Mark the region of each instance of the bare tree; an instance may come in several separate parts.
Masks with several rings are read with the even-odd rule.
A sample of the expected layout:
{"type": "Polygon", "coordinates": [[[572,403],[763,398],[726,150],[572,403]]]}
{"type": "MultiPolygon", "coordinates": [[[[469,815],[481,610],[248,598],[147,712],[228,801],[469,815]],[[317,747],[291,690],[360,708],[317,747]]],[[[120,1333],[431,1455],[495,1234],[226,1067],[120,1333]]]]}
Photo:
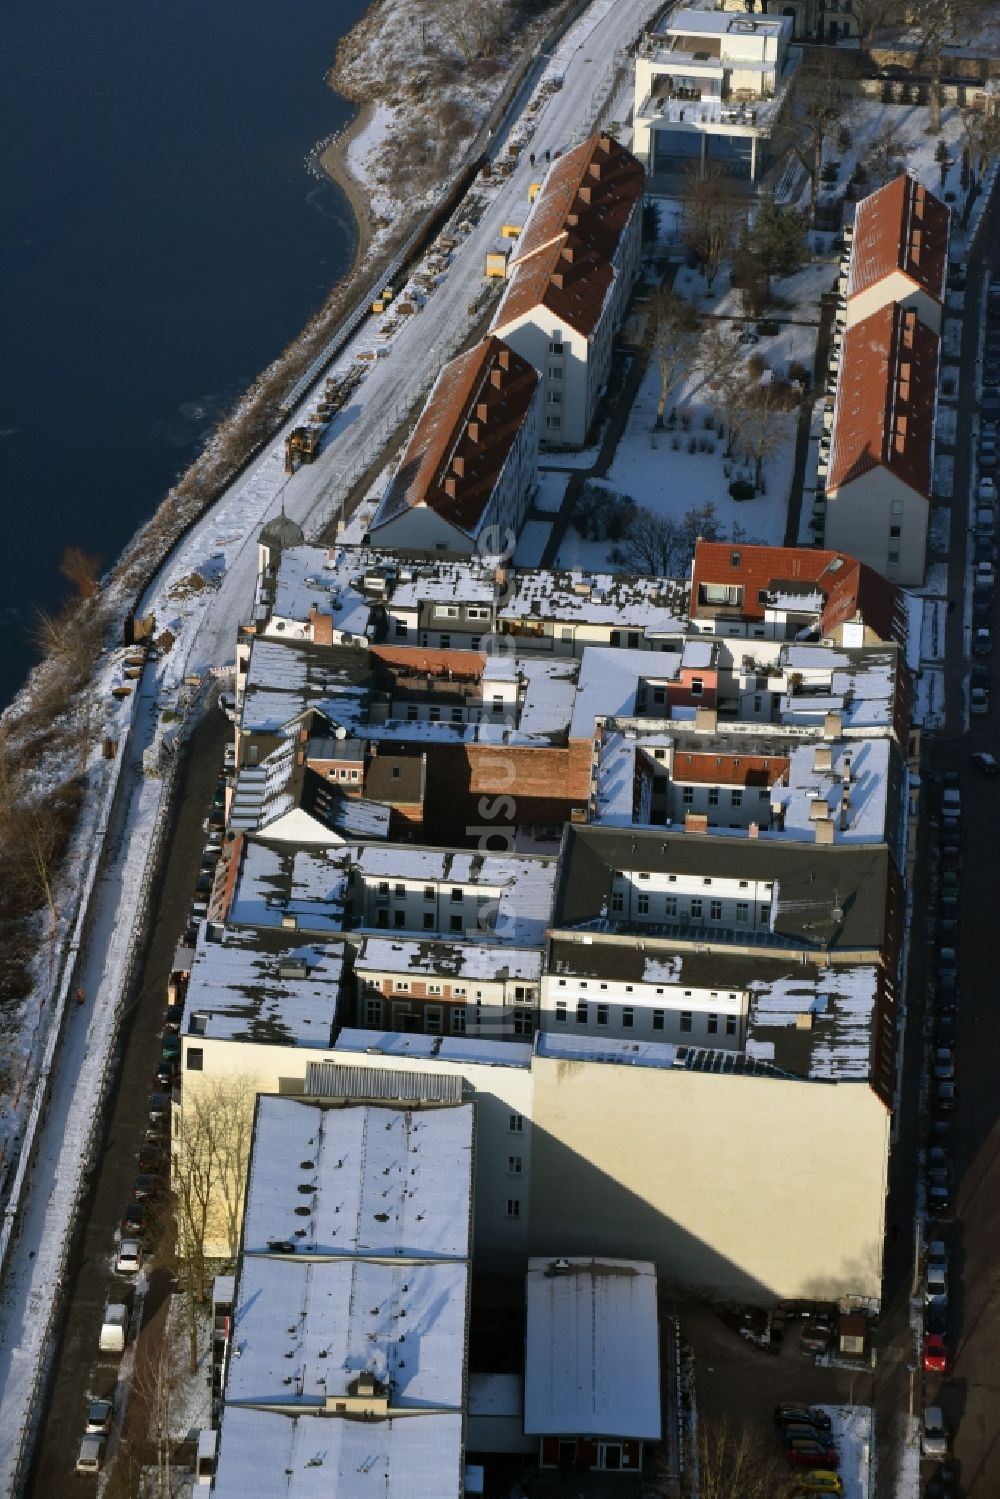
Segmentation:
{"type": "Polygon", "coordinates": [[[870,185],[873,190],[895,179],[905,169],[905,162],[912,148],[904,138],[897,123],[888,119],[873,138],[866,154],[866,167],[870,185]]]}
{"type": "Polygon", "coordinates": [[[711,293],[717,274],[734,244],[743,212],[739,203],[730,193],[726,174],[719,164],[707,163],[704,172],[696,171],[690,174],[683,196],[682,232],[684,241],[698,258],[706,279],[707,291],[711,293]]]}
{"type": "Polygon", "coordinates": [[[824,147],[830,138],[847,120],[849,110],[841,80],[835,71],[832,59],[826,57],[819,71],[801,76],[795,87],[794,100],[794,122],[804,137],[811,157],[809,222],[814,222],[821,177],[824,147]]]}
{"type": "Polygon", "coordinates": [[[943,98],[942,79],[946,50],[974,32],[993,11],[992,0],[910,0],[907,9],[907,18],[918,39],[918,65],[926,68],[930,75],[928,95],[929,131],[934,134],[940,133],[943,98]]]}
{"type": "Polygon", "coordinates": [[[981,175],[990,157],[1000,150],[1000,115],[996,111],[965,109],[962,116],[967,138],[970,155],[978,173],[981,175]]]}
{"type": "Polygon", "coordinates": [[[900,0],[842,0],[842,7],[857,20],[860,49],[865,55],[869,53],[876,32],[895,19],[902,17],[905,9],[900,0]]]}
{"type": "Polygon", "coordinates": [[[505,33],[503,8],[486,0],[437,0],[434,12],[435,21],[447,39],[455,45],[466,63],[470,63],[478,56],[491,56],[497,49],[505,33]]]}
{"type": "Polygon", "coordinates": [[[100,556],[96,554],[89,554],[79,547],[71,546],[64,549],[59,569],[64,577],[73,584],[81,599],[92,599],[99,591],[100,567],[100,556]]]}
{"type": "Polygon", "coordinates": [[[177,1412],[180,1375],[168,1328],[166,1324],[152,1340],[152,1352],[147,1351],[140,1343],[131,1380],[132,1393],[142,1408],[146,1438],[155,1449],[156,1459],[157,1489],[161,1499],[171,1499],[173,1458],[178,1441],[174,1431],[177,1412]]]}
{"type": "Polygon", "coordinates": [[[700,1499],[787,1499],[794,1491],[794,1479],[775,1451],[766,1444],[757,1429],[747,1424],[735,1430],[726,1419],[705,1418],[698,1421],[698,1474],[700,1499]]]}
{"type": "Polygon", "coordinates": [[[709,503],[702,507],[690,510],[679,518],[656,514],[644,508],[638,510],[621,546],[614,549],[611,560],[634,573],[666,577],[683,577],[687,573],[698,539],[713,540],[720,539],[721,531],[715,516],[714,506],[709,503]]]}
{"type": "Polygon", "coordinates": [[[740,433],[743,448],[754,467],[754,488],[759,491],[764,490],[764,468],[781,446],[784,437],[782,417],[789,408],[790,389],[775,380],[771,379],[745,383],[740,433]]]}
{"type": "Polygon", "coordinates": [[[697,350],[698,318],[694,307],[669,287],[664,286],[659,289],[652,300],[648,325],[651,329],[653,349],[659,368],[660,386],[655,425],[660,429],[671,393],[682,372],[691,365],[697,350]]]}
{"type": "Polygon", "coordinates": [[[196,1373],[198,1352],[198,1305],[207,1299],[210,1249],[221,1240],[230,1259],[237,1253],[250,1147],[256,1086],[254,1080],[246,1076],[231,1076],[185,1087],[172,1167],[172,1186],[176,1197],[178,1257],[184,1266],[191,1370],[196,1373]]]}

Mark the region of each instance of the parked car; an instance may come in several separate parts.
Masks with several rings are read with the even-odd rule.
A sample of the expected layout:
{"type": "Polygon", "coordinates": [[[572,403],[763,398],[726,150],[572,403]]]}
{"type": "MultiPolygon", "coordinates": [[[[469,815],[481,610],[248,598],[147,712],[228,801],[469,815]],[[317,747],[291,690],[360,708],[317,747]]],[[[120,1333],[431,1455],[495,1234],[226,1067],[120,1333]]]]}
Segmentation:
{"type": "Polygon", "coordinates": [[[137,1160],[140,1172],[149,1173],[158,1171],[162,1164],[162,1149],[159,1143],[144,1141],[137,1154],[137,1160]]]}
{"type": "Polygon", "coordinates": [[[986,626],[979,626],[974,629],[972,647],[974,655],[980,656],[992,654],[992,637],[990,628],[986,626]]]}
{"type": "Polygon", "coordinates": [[[942,1145],[931,1145],[927,1151],[926,1164],[926,1170],[929,1181],[933,1183],[945,1184],[951,1180],[951,1163],[947,1152],[942,1145]]]}
{"type": "Polygon", "coordinates": [[[221,692],[219,696],[218,703],[220,710],[233,721],[235,717],[236,700],[234,694],[229,692],[221,692]]]}
{"type": "Polygon", "coordinates": [[[151,1093],[148,1102],[148,1117],[154,1124],[169,1121],[171,1103],[170,1094],[161,1091],[151,1093]]]}
{"type": "Polygon", "coordinates": [[[971,757],[971,761],[982,774],[993,777],[1000,773],[1000,762],[991,754],[987,752],[976,752],[971,757]]]}
{"type": "Polygon", "coordinates": [[[946,972],[957,972],[958,960],[957,949],[949,947],[941,947],[938,952],[937,965],[939,974],[946,972]]]}
{"type": "Polygon", "coordinates": [[[961,851],[959,845],[953,841],[944,844],[940,851],[942,868],[947,871],[958,871],[961,867],[961,851]]]}
{"type": "Polygon", "coordinates": [[[134,1196],[140,1200],[152,1199],[159,1195],[162,1184],[160,1179],[157,1175],[150,1173],[140,1173],[135,1179],[133,1189],[134,1196]]]}
{"type": "Polygon", "coordinates": [[[957,948],[959,929],[957,920],[951,915],[943,916],[939,913],[937,923],[937,939],[940,946],[957,948]]]}
{"type": "Polygon", "coordinates": [[[800,1339],[800,1348],[803,1352],[820,1354],[828,1351],[831,1339],[831,1330],[823,1326],[808,1322],[801,1328],[800,1339]]]}
{"type": "MultiPolygon", "coordinates": [[[[983,477],[979,482],[977,493],[977,498],[980,503],[995,503],[997,496],[997,490],[995,481],[989,477],[983,477]]],[[[1000,373],[1000,366],[998,366],[998,373],[1000,373]]]]}
{"type": "Polygon", "coordinates": [[[783,1438],[786,1442],[797,1439],[816,1441],[825,1446],[829,1444],[829,1434],[809,1423],[803,1422],[791,1422],[784,1425],[782,1433],[783,1438]]]}
{"type": "Polygon", "coordinates": [[[924,1339],[922,1364],[924,1371],[943,1375],[948,1372],[949,1362],[948,1350],[943,1336],[936,1334],[926,1334],[924,1339]]]}
{"type": "Polygon", "coordinates": [[[934,1301],[942,1297],[947,1298],[948,1290],[948,1274],[947,1261],[934,1261],[928,1263],[925,1268],[924,1291],[924,1302],[934,1301]]]}
{"type": "Polygon", "coordinates": [[[161,1039],[161,1053],[163,1057],[178,1058],[181,1051],[181,1039],[179,1033],[173,1030],[164,1030],[161,1039]]]}
{"type": "Polygon", "coordinates": [[[82,1436],[75,1466],[77,1472],[87,1474],[98,1474],[101,1470],[104,1452],[104,1436],[95,1434],[82,1436]]]}
{"type": "Polygon", "coordinates": [[[839,1457],[835,1448],[829,1445],[824,1446],[823,1442],[805,1438],[794,1438],[786,1442],[786,1457],[791,1465],[809,1468],[821,1468],[835,1471],[839,1466],[839,1457]]]}
{"type": "Polygon", "coordinates": [[[779,1426],[795,1421],[803,1421],[827,1433],[831,1428],[832,1422],[830,1416],[820,1408],[793,1402],[779,1403],[774,1410],[774,1423],[779,1426]]]}
{"type": "Polygon", "coordinates": [[[958,1093],[957,1084],[953,1081],[936,1080],[934,1084],[933,1101],[934,1108],[943,1112],[952,1112],[957,1108],[958,1093]]]}
{"type": "Polygon", "coordinates": [[[973,687],[970,691],[970,713],[974,716],[985,716],[989,711],[990,701],[986,692],[981,689],[973,687]]]}
{"type": "Polygon", "coordinates": [[[921,1451],[923,1456],[928,1457],[947,1456],[949,1443],[948,1434],[941,1407],[926,1407],[923,1413],[921,1440],[921,1451]]]}
{"type": "Polygon", "coordinates": [[[980,688],[989,694],[992,688],[992,672],[988,665],[980,663],[971,665],[969,673],[971,686],[980,688]]]}
{"type": "Polygon", "coordinates": [[[179,1071],[179,1056],[161,1056],[155,1075],[156,1080],[162,1089],[172,1086],[179,1071]]]}
{"type": "Polygon", "coordinates": [[[183,1003],[175,1003],[167,1006],[164,1013],[164,1029],[170,1031],[179,1031],[183,1022],[184,1008],[183,1003]]]}
{"type": "Polygon", "coordinates": [[[926,1331],[939,1334],[943,1336],[947,1336],[947,1309],[935,1303],[930,1303],[925,1307],[924,1322],[926,1331]]]}
{"type": "Polygon", "coordinates": [[[940,1046],[935,1049],[933,1057],[933,1075],[935,1079],[946,1081],[953,1080],[955,1075],[955,1065],[953,1049],[947,1046],[940,1046]]]}
{"type": "Polygon", "coordinates": [[[952,815],[944,815],[939,825],[939,842],[944,843],[957,840],[960,836],[961,829],[959,819],[952,815]]]}
{"type": "Polygon", "coordinates": [[[131,1199],[122,1218],[121,1229],[124,1242],[124,1236],[136,1236],[142,1234],[146,1227],[147,1221],[147,1207],[144,1201],[136,1199],[131,1199]]]}
{"type": "Polygon", "coordinates": [[[934,1024],[934,1034],[936,1043],[943,1045],[953,1045],[956,1038],[957,1024],[954,1012],[937,1013],[934,1024]]]}
{"type": "Polygon", "coordinates": [[[928,1210],[934,1217],[941,1217],[950,1211],[952,1188],[949,1182],[932,1183],[928,1188],[926,1196],[928,1210]]]}
{"type": "Polygon", "coordinates": [[[141,1243],[136,1238],[123,1238],[120,1243],[115,1263],[115,1269],[117,1274],[137,1274],[141,1270],[143,1257],[141,1243]]]}
{"type": "Polygon", "coordinates": [[[804,1495],[826,1494],[835,1495],[843,1495],[843,1484],[838,1474],[831,1470],[813,1470],[796,1476],[796,1493],[804,1495]]]}
{"type": "Polygon", "coordinates": [[[89,1402],[85,1432],[89,1435],[99,1435],[106,1436],[110,1428],[113,1414],[113,1407],[111,1402],[104,1400],[97,1400],[89,1402]]]}

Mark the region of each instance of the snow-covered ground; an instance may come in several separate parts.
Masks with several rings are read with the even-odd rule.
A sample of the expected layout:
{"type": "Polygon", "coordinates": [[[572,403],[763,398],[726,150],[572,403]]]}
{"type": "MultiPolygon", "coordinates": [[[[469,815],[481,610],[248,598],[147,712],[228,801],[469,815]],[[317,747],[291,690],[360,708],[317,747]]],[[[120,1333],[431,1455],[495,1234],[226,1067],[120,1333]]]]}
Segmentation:
{"type": "Polygon", "coordinates": [[[538,488],[533,501],[533,508],[546,514],[558,512],[563,502],[571,475],[567,473],[543,469],[539,474],[538,488]]]}
{"type": "Polygon", "coordinates": [[[831,1418],[831,1436],[838,1452],[840,1461],[839,1471],[843,1484],[843,1499],[871,1499],[875,1492],[875,1465],[874,1414],[868,1406],[821,1406],[831,1418]]]}
{"type": "MultiPolygon", "coordinates": [[[[441,363],[458,351],[476,317],[468,309],[482,293],[485,252],[507,217],[524,203],[534,172],[524,155],[508,179],[481,185],[482,214],[452,254],[437,293],[416,317],[400,320],[397,332],[326,434],[319,460],[285,483],[283,455],[284,433],[303,419],[300,412],[182,542],[143,602],[155,614],[158,631],[168,627],[177,635],[171,652],[144,674],[136,706],[136,729],[125,745],[121,787],[108,836],[109,855],[88,910],[80,981],[91,998],[87,1006],[68,1015],[50,1085],[27,1194],[8,1259],[0,1308],[0,1487],[7,1491],[17,1470],[25,1422],[35,1410],[35,1392],[43,1357],[51,1347],[49,1316],[91,1133],[108,1077],[116,1014],[127,976],[163,788],[161,781],[142,776],[142,756],[156,733],[158,704],[177,701],[187,675],[234,660],[235,631],[251,604],[256,564],[256,535],[264,521],[277,512],[282,493],[286,512],[314,533],[334,517],[357,476],[375,460],[386,437],[425,393],[441,363]],[[197,572],[210,581],[196,590],[183,585],[197,572]]],[[[536,113],[535,150],[557,150],[593,126],[595,105],[595,59],[610,59],[633,41],[657,5],[653,0],[597,0],[589,33],[568,34],[552,58],[538,61],[536,79],[557,59],[564,85],[536,113]]],[[[373,347],[375,323],[369,319],[337,361],[341,373],[357,368],[357,354],[373,347]]],[[[509,132],[502,128],[494,134],[493,150],[505,150],[509,132]]]]}
{"type": "Polygon", "coordinates": [[[514,557],[514,566],[527,567],[536,567],[540,565],[543,552],[551,533],[551,523],[537,520],[529,520],[523,527],[519,536],[514,557]]]}

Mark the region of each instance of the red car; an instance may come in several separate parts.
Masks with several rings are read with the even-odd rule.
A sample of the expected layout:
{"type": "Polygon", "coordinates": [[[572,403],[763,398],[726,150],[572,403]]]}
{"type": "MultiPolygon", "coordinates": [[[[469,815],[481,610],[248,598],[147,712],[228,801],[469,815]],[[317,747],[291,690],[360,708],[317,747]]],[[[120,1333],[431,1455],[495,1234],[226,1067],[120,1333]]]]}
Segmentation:
{"type": "Polygon", "coordinates": [[[949,1364],[949,1357],[946,1344],[942,1335],[935,1333],[929,1333],[925,1336],[923,1351],[923,1369],[928,1372],[933,1372],[943,1375],[947,1373],[949,1364]]]}
{"type": "Polygon", "coordinates": [[[820,1442],[802,1438],[794,1438],[786,1444],[786,1455],[790,1464],[801,1467],[836,1470],[839,1463],[838,1455],[836,1449],[825,1446],[820,1442]]]}

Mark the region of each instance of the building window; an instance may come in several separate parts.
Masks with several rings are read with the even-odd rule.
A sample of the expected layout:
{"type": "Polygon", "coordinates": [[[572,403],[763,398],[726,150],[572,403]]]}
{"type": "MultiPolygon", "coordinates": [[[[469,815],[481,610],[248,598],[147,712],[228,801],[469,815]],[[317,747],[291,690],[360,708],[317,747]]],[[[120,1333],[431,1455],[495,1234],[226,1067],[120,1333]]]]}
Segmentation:
{"type": "Polygon", "coordinates": [[[457,606],[451,605],[435,605],[433,611],[435,618],[446,618],[451,619],[458,618],[459,614],[459,610],[457,606]]]}
{"type": "Polygon", "coordinates": [[[736,1035],[737,1031],[737,1017],[734,1015],[727,1015],[726,1020],[726,1035],[731,1037],[736,1035]]]}
{"type": "Polygon", "coordinates": [[[545,423],[547,429],[551,430],[561,428],[561,416],[557,414],[555,415],[550,414],[546,416],[545,423]]]}
{"type": "Polygon", "coordinates": [[[557,335],[552,337],[549,342],[549,352],[554,355],[563,355],[563,343],[560,337],[557,335]]]}
{"type": "Polygon", "coordinates": [[[760,713],[762,708],[762,694],[755,694],[753,698],[753,709],[754,713],[760,713]]]}
{"type": "Polygon", "coordinates": [[[464,1007],[453,1007],[450,1012],[450,1027],[452,1035],[462,1035],[466,1033],[466,1013],[464,1007]]]}
{"type": "Polygon", "coordinates": [[[388,896],[390,892],[390,887],[388,881],[381,881],[378,885],[378,894],[388,896]]]}
{"type": "Polygon", "coordinates": [[[710,903],[710,919],[714,921],[720,921],[722,918],[723,910],[722,901],[714,898],[710,903]]]}
{"type": "Polygon", "coordinates": [[[555,1009],[555,1018],[557,1023],[565,1023],[567,1019],[567,1005],[565,1001],[557,1001],[555,1009]]]}
{"type": "Polygon", "coordinates": [[[442,994],[442,987],[440,983],[429,983],[427,987],[427,992],[429,996],[434,996],[442,994]]]}
{"type": "Polygon", "coordinates": [[[717,806],[719,802],[719,797],[720,795],[718,787],[710,787],[708,794],[708,804],[711,806],[717,806]]]}
{"type": "Polygon", "coordinates": [[[888,561],[890,566],[894,565],[898,565],[900,554],[898,549],[890,549],[888,552],[888,561]]]}
{"type": "Polygon", "coordinates": [[[718,1014],[709,1013],[707,1017],[707,1033],[710,1035],[716,1035],[718,1032],[718,1014]]]}
{"type": "Polygon", "coordinates": [[[513,1019],[513,1031],[515,1036],[530,1038],[534,1033],[535,1025],[533,1012],[529,1011],[515,1011],[513,1019]]]}
{"type": "Polygon", "coordinates": [[[609,1019],[609,1006],[605,1003],[597,1004],[596,1022],[598,1026],[607,1026],[609,1019]]]}
{"type": "Polygon", "coordinates": [[[637,912],[641,915],[646,915],[649,911],[649,894],[644,892],[637,895],[637,912]]]}
{"type": "Polygon", "coordinates": [[[423,912],[423,929],[427,931],[433,930],[435,925],[435,917],[433,912],[423,912]]]}
{"type": "Polygon", "coordinates": [[[453,904],[460,903],[464,900],[464,892],[462,888],[458,887],[452,887],[450,895],[450,899],[453,904]]]}
{"type": "Polygon", "coordinates": [[[435,723],[440,722],[441,710],[439,705],[431,705],[428,710],[429,720],[430,722],[435,723]]]}
{"type": "Polygon", "coordinates": [[[520,1199],[512,1198],[514,1199],[507,1199],[507,1208],[506,1215],[508,1219],[519,1219],[520,1215],[520,1199]]]}
{"type": "Polygon", "coordinates": [[[588,1005],[586,1001],[578,1001],[576,1008],[576,1023],[579,1025],[586,1025],[589,1019],[588,1010],[588,1005]]]}
{"type": "Polygon", "coordinates": [[[200,1071],[204,1070],[204,1053],[203,1048],[196,1048],[190,1047],[186,1049],[186,1070],[196,1071],[200,1071]]]}
{"type": "Polygon", "coordinates": [[[660,1009],[652,1011],[652,1027],[654,1031],[662,1031],[664,1028],[665,1016],[665,1012],[660,1009]]]}
{"type": "Polygon", "coordinates": [[[397,980],[394,981],[394,990],[398,993],[404,993],[409,992],[410,986],[409,981],[397,980]]]}
{"type": "Polygon", "coordinates": [[[490,617],[490,612],[488,608],[476,606],[467,608],[467,618],[470,620],[486,620],[490,617]]]}
{"type": "Polygon", "coordinates": [[[702,678],[696,677],[691,679],[690,690],[691,696],[702,696],[704,685],[702,678]]]}
{"type": "Polygon", "coordinates": [[[394,633],[396,638],[406,638],[408,631],[408,626],[406,621],[397,618],[394,622],[394,633]]]}
{"type": "Polygon", "coordinates": [[[897,539],[901,537],[901,526],[897,524],[890,526],[889,536],[893,539],[897,539]]]}
{"type": "Polygon", "coordinates": [[[738,901],[736,904],[736,922],[739,924],[747,924],[749,920],[749,904],[745,901],[738,901]]]}
{"type": "Polygon", "coordinates": [[[703,912],[703,903],[702,898],[691,898],[690,907],[690,918],[694,921],[701,921],[703,912]]]}
{"type": "Polygon", "coordinates": [[[417,705],[409,704],[406,710],[407,721],[417,721],[419,714],[417,705]]]}
{"type": "Polygon", "coordinates": [[[405,918],[406,914],[404,910],[395,910],[393,913],[393,924],[396,929],[401,929],[405,927],[405,918]]]}
{"type": "Polygon", "coordinates": [[[616,890],[612,891],[611,906],[612,913],[621,913],[624,909],[624,893],[620,890],[616,890]]]}
{"type": "Polygon", "coordinates": [[[523,1116],[518,1113],[511,1113],[509,1116],[509,1132],[518,1134],[523,1133],[523,1125],[524,1123],[523,1116]]]}
{"type": "Polygon", "coordinates": [[[507,1169],[509,1174],[518,1175],[522,1173],[522,1157],[518,1155],[510,1155],[508,1158],[507,1169]]]}
{"type": "Polygon", "coordinates": [[[668,917],[676,917],[677,913],[677,896],[669,895],[665,897],[664,903],[665,915],[668,917]]]}
{"type": "Polygon", "coordinates": [[[634,1028],[634,1009],[631,1007],[625,1007],[622,1011],[622,1026],[626,1029],[634,1028]]]}
{"type": "Polygon", "coordinates": [[[549,390],[547,394],[547,400],[550,405],[561,405],[562,401],[562,390],[549,390]]]}
{"type": "Polygon", "coordinates": [[[550,366],[548,369],[548,377],[551,379],[556,379],[561,380],[563,373],[562,367],[558,366],[550,366]]]}
{"type": "Polygon", "coordinates": [[[373,999],[369,998],[364,1001],[364,1016],[365,1024],[369,1026],[380,1025],[382,1021],[382,1003],[380,999],[373,999]]]}
{"type": "Polygon", "coordinates": [[[449,930],[453,933],[460,933],[463,928],[463,917],[459,914],[451,914],[449,921],[449,930]]]}
{"type": "Polygon", "coordinates": [[[434,886],[430,885],[426,885],[423,889],[423,897],[425,901],[434,901],[436,892],[434,886]]]}
{"type": "Polygon", "coordinates": [[[694,787],[687,785],[682,788],[682,801],[685,806],[689,806],[693,804],[694,798],[694,787]]]}
{"type": "Polygon", "coordinates": [[[425,1031],[430,1034],[440,1034],[442,1022],[442,1011],[440,1006],[427,1006],[424,1013],[425,1027],[425,1031]]]}
{"type": "Polygon", "coordinates": [[[449,711],[451,712],[451,720],[453,724],[460,724],[464,721],[462,708],[453,708],[449,711]]]}
{"type": "Polygon", "coordinates": [[[691,1011],[682,1011],[680,1014],[680,1033],[691,1033],[693,1026],[693,1016],[691,1011]]]}

